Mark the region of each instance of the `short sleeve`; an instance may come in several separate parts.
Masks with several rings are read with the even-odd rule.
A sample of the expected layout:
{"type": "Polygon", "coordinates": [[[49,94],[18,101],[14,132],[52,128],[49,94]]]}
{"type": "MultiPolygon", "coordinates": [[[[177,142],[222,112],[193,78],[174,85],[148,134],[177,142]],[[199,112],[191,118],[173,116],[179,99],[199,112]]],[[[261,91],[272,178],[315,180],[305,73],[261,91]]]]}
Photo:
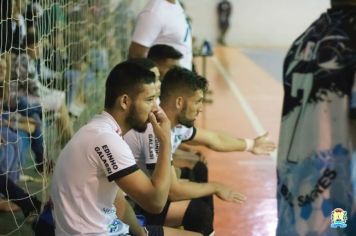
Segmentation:
{"type": "Polygon", "coordinates": [[[161,21],[158,16],[154,13],[149,11],[143,11],[138,17],[132,39],[133,42],[137,43],[146,47],[151,47],[161,31],[161,21]]]}
{"type": "Polygon", "coordinates": [[[138,165],[142,170],[153,170],[158,160],[160,142],[158,140],[155,136],[152,125],[148,124],[146,131],[142,133],[137,132],[132,130],[125,135],[124,139],[128,144],[132,150],[138,165]]]}
{"type": "Polygon", "coordinates": [[[194,127],[188,128],[183,126],[181,136],[182,141],[185,142],[192,140],[195,137],[196,133],[196,128],[194,127]]]}
{"type": "Polygon", "coordinates": [[[160,144],[158,140],[155,136],[153,129],[154,128],[150,125],[147,130],[146,137],[145,137],[147,141],[146,144],[145,160],[146,166],[147,169],[152,170],[155,168],[155,164],[157,163],[159,152],[159,148],[160,144]]]}
{"type": "Polygon", "coordinates": [[[97,137],[97,141],[95,145],[93,145],[93,149],[95,161],[100,164],[101,167],[105,173],[109,181],[112,181],[121,178],[134,172],[138,170],[133,154],[126,142],[118,135],[109,133],[105,133],[97,137]]]}
{"type": "Polygon", "coordinates": [[[174,153],[181,143],[184,142],[189,141],[193,139],[196,133],[196,128],[194,127],[189,128],[185,126],[181,125],[177,125],[174,129],[172,129],[171,139],[172,145],[172,152],[174,153]]]}
{"type": "Polygon", "coordinates": [[[143,150],[142,145],[140,141],[140,137],[138,133],[132,129],[130,131],[126,133],[123,137],[124,140],[128,145],[132,152],[136,162],[140,162],[140,161],[142,158],[143,154],[143,150]]]}

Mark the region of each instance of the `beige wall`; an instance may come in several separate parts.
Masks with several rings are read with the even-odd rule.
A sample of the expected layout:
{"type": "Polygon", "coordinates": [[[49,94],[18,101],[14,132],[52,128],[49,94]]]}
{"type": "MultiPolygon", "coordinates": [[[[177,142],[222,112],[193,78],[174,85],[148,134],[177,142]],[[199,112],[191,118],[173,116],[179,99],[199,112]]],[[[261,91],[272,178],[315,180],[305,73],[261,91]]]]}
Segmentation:
{"type": "MultiPolygon", "coordinates": [[[[227,41],[230,45],[249,46],[286,47],[307,27],[324,11],[329,7],[330,0],[230,0],[233,5],[233,14],[231,18],[231,26],[227,36],[227,41]]],[[[187,11],[193,19],[193,31],[199,40],[205,38],[214,42],[217,37],[217,26],[216,5],[220,0],[182,0],[187,9],[187,11]]]]}

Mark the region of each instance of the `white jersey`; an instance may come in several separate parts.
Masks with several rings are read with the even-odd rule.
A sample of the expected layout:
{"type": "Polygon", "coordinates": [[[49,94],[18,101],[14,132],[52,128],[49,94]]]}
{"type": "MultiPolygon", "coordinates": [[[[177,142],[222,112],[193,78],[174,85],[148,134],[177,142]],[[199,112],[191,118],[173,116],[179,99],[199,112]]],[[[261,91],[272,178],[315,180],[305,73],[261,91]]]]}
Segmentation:
{"type": "MultiPolygon", "coordinates": [[[[132,130],[124,135],[124,139],[130,147],[133,153],[136,160],[138,166],[142,170],[147,174],[149,174],[149,170],[153,170],[155,165],[157,161],[159,149],[159,142],[154,133],[152,125],[148,124],[146,131],[142,133],[132,130]]],[[[171,130],[171,135],[172,153],[174,153],[178,147],[182,142],[191,140],[194,138],[196,131],[195,127],[190,128],[180,125],[178,125],[171,130]]]]}
{"type": "Polygon", "coordinates": [[[51,195],[54,206],[54,216],[56,228],[56,235],[122,235],[127,232],[128,226],[117,220],[113,205],[116,194],[119,189],[114,180],[135,172],[138,168],[132,153],[126,142],[122,139],[120,127],[110,114],[104,112],[100,115],[97,115],[86,125],[79,130],[62,151],[58,159],[54,172],[52,184],[51,195]]]}
{"type": "Polygon", "coordinates": [[[175,4],[169,2],[165,0],[150,0],[138,17],[132,41],[146,47],[151,47],[158,44],[163,44],[171,46],[183,54],[183,57],[180,62],[180,65],[190,70],[192,69],[192,41],[191,28],[184,12],[178,0],[177,0],[175,4]]]}

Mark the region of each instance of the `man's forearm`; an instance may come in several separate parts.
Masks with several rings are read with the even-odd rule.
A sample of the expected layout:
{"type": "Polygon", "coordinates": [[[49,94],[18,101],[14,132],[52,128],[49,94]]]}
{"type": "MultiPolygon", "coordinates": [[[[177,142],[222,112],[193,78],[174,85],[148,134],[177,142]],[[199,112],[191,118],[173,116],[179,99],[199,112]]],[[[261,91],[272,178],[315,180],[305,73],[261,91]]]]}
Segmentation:
{"type": "Polygon", "coordinates": [[[212,195],[216,193],[217,189],[217,188],[216,184],[212,182],[208,183],[198,183],[187,181],[179,181],[171,185],[171,187],[169,197],[171,201],[189,200],[190,199],[202,197],[212,195]]]}
{"type": "Polygon", "coordinates": [[[117,194],[114,205],[115,205],[116,209],[116,214],[119,219],[125,223],[130,226],[130,232],[134,234],[135,235],[146,235],[143,228],[140,226],[138,222],[135,214],[131,206],[127,200],[125,198],[121,192],[117,194]]]}
{"type": "Polygon", "coordinates": [[[215,151],[222,152],[223,152],[244,151],[246,147],[245,139],[235,138],[228,135],[222,134],[218,134],[217,137],[216,141],[211,145],[208,147],[215,151]]]}
{"type": "Polygon", "coordinates": [[[237,138],[225,133],[201,129],[198,129],[195,137],[191,141],[187,142],[187,144],[198,145],[203,145],[215,151],[222,152],[244,151],[246,147],[246,143],[245,143],[244,139],[237,138]]]}
{"type": "Polygon", "coordinates": [[[130,204],[125,200],[126,204],[125,205],[125,210],[122,221],[130,226],[130,232],[137,236],[142,235],[146,235],[145,231],[144,231],[143,227],[140,226],[138,222],[135,214],[130,204]]]}
{"type": "Polygon", "coordinates": [[[171,182],[171,157],[171,147],[170,142],[164,143],[166,142],[161,142],[160,147],[159,155],[155,168],[151,177],[151,180],[156,189],[158,189],[157,194],[158,195],[162,198],[167,198],[168,196],[169,191],[171,182]]]}

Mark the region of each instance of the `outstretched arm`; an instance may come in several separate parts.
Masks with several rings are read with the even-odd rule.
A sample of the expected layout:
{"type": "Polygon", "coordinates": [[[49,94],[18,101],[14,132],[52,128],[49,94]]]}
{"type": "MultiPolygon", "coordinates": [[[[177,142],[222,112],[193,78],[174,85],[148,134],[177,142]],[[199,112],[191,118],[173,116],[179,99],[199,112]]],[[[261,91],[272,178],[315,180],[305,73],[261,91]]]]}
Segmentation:
{"type": "Polygon", "coordinates": [[[171,182],[172,182],[169,195],[170,200],[174,201],[187,200],[212,195],[214,194],[221,199],[225,201],[237,203],[242,203],[247,199],[244,195],[220,183],[214,182],[202,183],[198,183],[187,181],[179,181],[175,173],[174,167],[172,166],[171,174],[172,178],[171,182]]]}
{"type": "Polygon", "coordinates": [[[276,147],[274,143],[268,140],[268,133],[267,133],[252,140],[237,138],[231,136],[223,133],[207,130],[201,129],[197,129],[196,134],[192,140],[186,143],[188,144],[197,145],[203,145],[215,151],[223,152],[242,151],[249,151],[256,155],[260,155],[269,154],[274,151],[276,147]]]}

